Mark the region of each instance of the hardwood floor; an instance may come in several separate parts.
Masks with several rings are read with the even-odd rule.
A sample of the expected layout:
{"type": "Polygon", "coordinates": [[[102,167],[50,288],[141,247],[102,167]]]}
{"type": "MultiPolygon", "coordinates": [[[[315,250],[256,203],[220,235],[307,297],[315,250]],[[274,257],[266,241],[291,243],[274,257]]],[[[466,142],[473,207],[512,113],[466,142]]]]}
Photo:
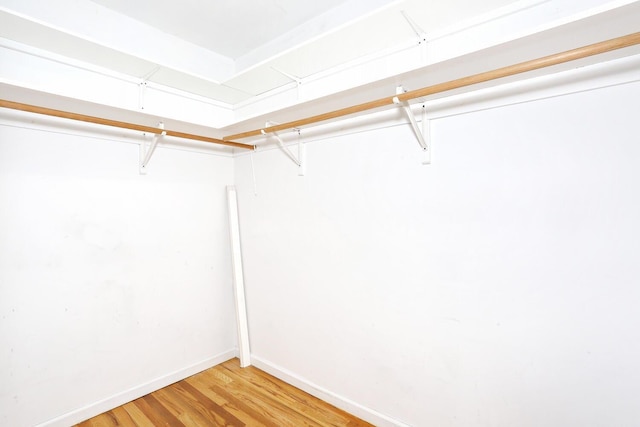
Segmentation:
{"type": "Polygon", "coordinates": [[[138,427],[157,426],[178,427],[233,426],[268,427],[331,426],[359,427],[371,425],[276,378],[254,367],[240,368],[238,359],[233,359],[224,363],[78,424],[77,427],[138,427]]]}

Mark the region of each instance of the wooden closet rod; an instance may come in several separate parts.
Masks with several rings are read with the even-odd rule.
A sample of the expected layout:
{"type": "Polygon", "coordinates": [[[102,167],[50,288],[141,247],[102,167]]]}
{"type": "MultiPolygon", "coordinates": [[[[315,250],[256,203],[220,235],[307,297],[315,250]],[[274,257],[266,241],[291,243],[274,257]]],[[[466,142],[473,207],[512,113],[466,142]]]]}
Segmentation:
{"type": "Polygon", "coordinates": [[[24,111],[51,116],[80,121],[103,125],[127,129],[157,134],[164,132],[169,136],[218,144],[234,147],[253,150],[255,147],[251,145],[199,135],[169,130],[119,121],[107,119],[58,110],[26,104],[0,99],[0,107],[24,111]]]}
{"type": "Polygon", "coordinates": [[[263,131],[267,133],[296,128],[365,111],[394,104],[394,97],[402,102],[480,83],[527,72],[584,58],[635,45],[640,44],[640,31],[628,35],[535,59],[477,74],[441,83],[404,93],[301,119],[277,125],[226,136],[221,139],[130,123],[47,108],[0,99],[0,107],[103,125],[157,134],[164,132],[169,136],[206,142],[244,149],[255,149],[254,145],[239,143],[232,140],[261,135],[263,131]]]}
{"type": "Polygon", "coordinates": [[[277,125],[226,136],[223,140],[233,140],[261,135],[263,131],[267,133],[297,128],[319,122],[337,118],[393,104],[396,96],[399,101],[406,101],[476,84],[531,71],[576,60],[635,45],[640,44],[640,31],[628,35],[566,51],[477,74],[437,84],[397,95],[387,97],[361,104],[277,125]]]}

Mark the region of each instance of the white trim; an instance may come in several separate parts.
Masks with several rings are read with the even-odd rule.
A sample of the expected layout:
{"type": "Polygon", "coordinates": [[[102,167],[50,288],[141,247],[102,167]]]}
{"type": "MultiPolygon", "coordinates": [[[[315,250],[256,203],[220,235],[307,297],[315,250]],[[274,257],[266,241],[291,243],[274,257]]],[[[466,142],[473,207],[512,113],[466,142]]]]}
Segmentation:
{"type": "Polygon", "coordinates": [[[329,403],[379,427],[410,427],[409,425],[391,417],[383,414],[315,384],[305,378],[294,373],[273,363],[252,354],[252,361],[254,366],[298,388],[328,403],[329,403]]]}
{"type": "Polygon", "coordinates": [[[207,359],[143,384],[134,387],[130,389],[83,407],[67,413],[43,423],[37,425],[37,427],[62,427],[76,424],[97,415],[124,404],[195,374],[220,364],[237,356],[237,350],[233,349],[207,359]]]}

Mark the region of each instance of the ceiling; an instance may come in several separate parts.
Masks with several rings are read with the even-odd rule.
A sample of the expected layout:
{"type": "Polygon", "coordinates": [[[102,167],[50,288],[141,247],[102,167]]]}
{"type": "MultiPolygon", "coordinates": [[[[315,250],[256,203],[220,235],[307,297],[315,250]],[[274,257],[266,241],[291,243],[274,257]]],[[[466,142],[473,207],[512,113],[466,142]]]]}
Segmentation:
{"type": "MultiPolygon", "coordinates": [[[[235,60],[299,26],[303,26],[315,17],[322,15],[346,2],[342,0],[305,1],[293,0],[254,0],[248,1],[226,0],[211,1],[205,0],[182,0],[178,2],[147,0],[130,1],[126,0],[94,0],[94,2],[156,28],[162,31],[235,60]]],[[[379,2],[362,2],[359,6],[362,12],[367,12],[379,6],[379,2]]]]}

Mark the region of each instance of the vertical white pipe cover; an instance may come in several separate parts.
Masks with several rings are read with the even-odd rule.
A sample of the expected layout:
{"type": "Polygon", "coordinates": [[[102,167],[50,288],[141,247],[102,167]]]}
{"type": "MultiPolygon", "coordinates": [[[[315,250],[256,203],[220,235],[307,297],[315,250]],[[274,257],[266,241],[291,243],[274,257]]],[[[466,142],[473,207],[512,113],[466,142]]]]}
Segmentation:
{"type": "Polygon", "coordinates": [[[239,358],[241,367],[246,367],[251,365],[249,338],[244,286],[242,258],[240,240],[237,198],[236,190],[234,186],[227,186],[228,213],[231,249],[236,312],[238,335],[239,358]]]}

